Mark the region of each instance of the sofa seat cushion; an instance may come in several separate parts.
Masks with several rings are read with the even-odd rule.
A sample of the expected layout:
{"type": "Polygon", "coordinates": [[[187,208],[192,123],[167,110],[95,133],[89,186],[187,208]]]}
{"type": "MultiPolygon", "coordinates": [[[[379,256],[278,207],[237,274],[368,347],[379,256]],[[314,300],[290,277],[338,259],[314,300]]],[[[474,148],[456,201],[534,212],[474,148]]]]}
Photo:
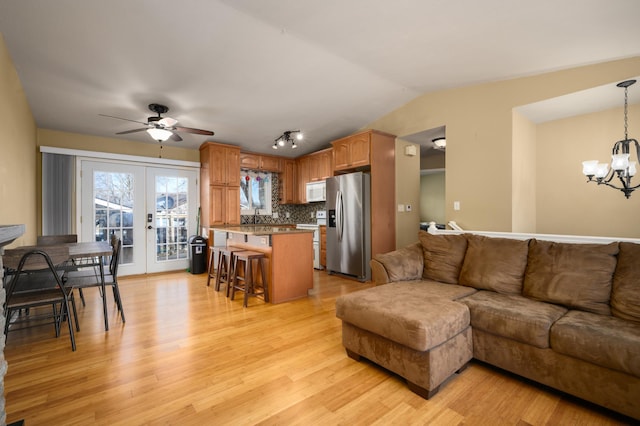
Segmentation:
{"type": "Polygon", "coordinates": [[[336,301],[336,316],[346,322],[418,351],[427,351],[447,341],[469,327],[469,310],[464,304],[441,297],[434,296],[436,288],[440,286],[451,287],[459,287],[455,285],[419,282],[393,283],[375,287],[341,296],[336,301]]]}
{"type": "Polygon", "coordinates": [[[567,309],[559,306],[533,300],[517,295],[509,295],[486,291],[480,291],[472,295],[459,300],[468,306],[470,311],[472,328],[482,330],[499,336],[508,338],[544,349],[550,346],[549,333],[552,325],[567,312],[567,309]]]}
{"type": "Polygon", "coordinates": [[[628,321],[611,316],[602,315],[581,311],[572,310],[556,322],[551,329],[551,346],[554,351],[576,358],[636,376],[640,378],[640,323],[628,321]]]}

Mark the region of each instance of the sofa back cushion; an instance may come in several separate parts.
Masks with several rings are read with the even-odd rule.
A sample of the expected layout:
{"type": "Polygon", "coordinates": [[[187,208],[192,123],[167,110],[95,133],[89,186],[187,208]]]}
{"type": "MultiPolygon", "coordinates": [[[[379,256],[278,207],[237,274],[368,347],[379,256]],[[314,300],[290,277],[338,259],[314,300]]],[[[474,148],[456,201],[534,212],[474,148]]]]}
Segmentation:
{"type": "Polygon", "coordinates": [[[528,246],[529,241],[503,238],[494,238],[469,234],[468,239],[468,245],[460,275],[459,284],[470,286],[475,288],[489,290],[504,294],[521,294],[524,273],[527,264],[528,246]]]}
{"type": "Polygon", "coordinates": [[[423,231],[419,231],[419,239],[422,246],[424,259],[423,278],[450,284],[457,284],[459,278],[460,272],[467,247],[467,239],[465,235],[433,235],[423,231]]]}
{"type": "Polygon", "coordinates": [[[542,241],[533,239],[530,243],[528,264],[524,282],[523,294],[534,299],[563,305],[567,307],[600,314],[611,315],[609,303],[613,276],[616,266],[616,256],[619,250],[617,242],[608,244],[576,244],[542,241]]]}
{"type": "Polygon", "coordinates": [[[640,244],[621,242],[619,245],[619,251],[617,264],[613,280],[613,285],[611,297],[611,309],[614,316],[625,319],[640,322],[640,244]]]}

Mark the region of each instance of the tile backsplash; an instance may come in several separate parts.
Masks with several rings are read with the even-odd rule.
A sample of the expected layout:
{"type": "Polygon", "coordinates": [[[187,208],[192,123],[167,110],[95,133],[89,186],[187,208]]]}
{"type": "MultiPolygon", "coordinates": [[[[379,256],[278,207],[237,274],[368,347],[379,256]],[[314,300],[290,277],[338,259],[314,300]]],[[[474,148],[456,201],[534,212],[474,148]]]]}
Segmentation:
{"type": "MultiPolygon", "coordinates": [[[[278,214],[278,218],[264,215],[256,217],[256,223],[263,224],[286,224],[309,223],[316,223],[315,212],[319,210],[325,210],[325,202],[298,205],[296,204],[289,204],[281,205],[279,202],[279,185],[280,183],[278,174],[273,173],[271,176],[272,180],[272,212],[278,214]],[[310,217],[313,212],[314,218],[310,217]],[[289,216],[287,219],[287,212],[289,216]]],[[[241,215],[241,224],[254,224],[254,215],[241,215]]]]}

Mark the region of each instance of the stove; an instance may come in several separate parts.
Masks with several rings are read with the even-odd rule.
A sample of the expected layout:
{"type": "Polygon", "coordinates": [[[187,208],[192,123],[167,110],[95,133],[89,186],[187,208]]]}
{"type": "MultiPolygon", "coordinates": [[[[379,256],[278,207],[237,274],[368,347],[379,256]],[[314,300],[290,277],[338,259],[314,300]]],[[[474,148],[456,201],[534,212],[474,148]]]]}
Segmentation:
{"type": "Polygon", "coordinates": [[[317,211],[316,214],[317,223],[297,224],[296,227],[298,229],[306,229],[314,231],[312,240],[313,244],[314,262],[314,269],[323,269],[320,265],[320,238],[319,225],[326,225],[326,211],[317,211]]]}

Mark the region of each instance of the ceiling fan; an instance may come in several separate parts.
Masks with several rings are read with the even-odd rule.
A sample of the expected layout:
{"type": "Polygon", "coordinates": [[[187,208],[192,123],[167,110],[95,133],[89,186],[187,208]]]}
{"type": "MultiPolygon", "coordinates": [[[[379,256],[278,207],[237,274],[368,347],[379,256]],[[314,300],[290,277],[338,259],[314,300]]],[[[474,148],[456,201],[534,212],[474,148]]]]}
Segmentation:
{"type": "Polygon", "coordinates": [[[118,135],[127,134],[143,131],[147,131],[153,139],[162,142],[170,138],[175,141],[180,141],[184,140],[175,132],[183,132],[201,135],[213,136],[215,132],[188,127],[176,126],[178,121],[170,117],[163,117],[160,115],[169,112],[169,107],[159,104],[153,103],[148,105],[148,109],[157,114],[157,116],[148,117],[147,122],[144,122],[118,117],[103,114],[99,114],[100,116],[129,121],[145,125],[146,127],[120,132],[117,132],[118,135]]]}

